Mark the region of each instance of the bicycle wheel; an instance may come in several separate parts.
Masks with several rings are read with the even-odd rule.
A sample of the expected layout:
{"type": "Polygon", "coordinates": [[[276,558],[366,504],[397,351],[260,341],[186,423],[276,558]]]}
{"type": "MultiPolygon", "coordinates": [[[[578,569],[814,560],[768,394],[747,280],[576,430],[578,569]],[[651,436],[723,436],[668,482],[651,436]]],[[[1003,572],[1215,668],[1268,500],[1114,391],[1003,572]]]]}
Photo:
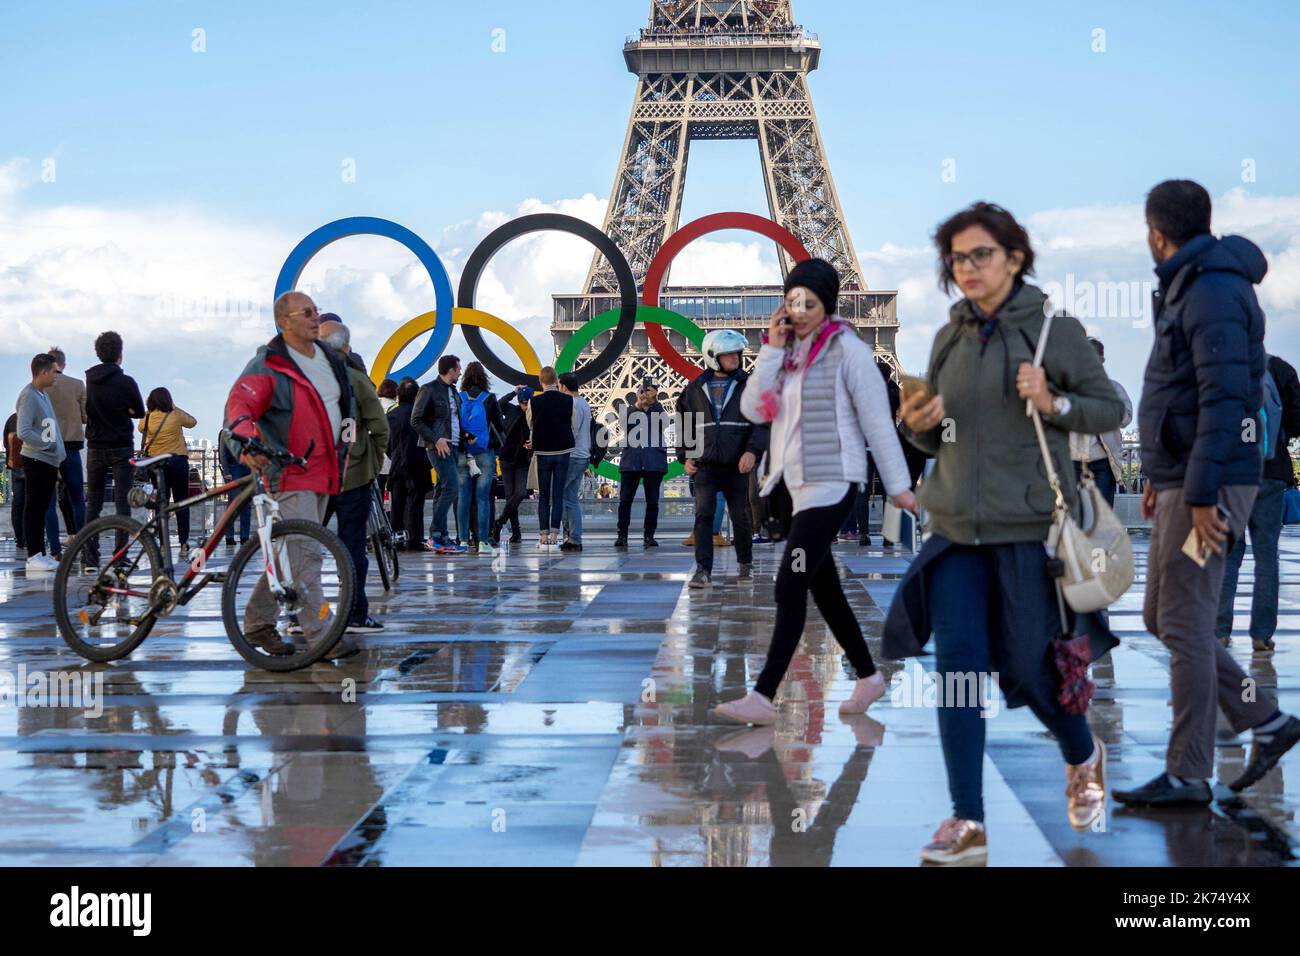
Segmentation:
{"type": "Polygon", "coordinates": [[[382,585],[385,591],[391,590],[397,576],[397,559],[395,551],[390,542],[385,541],[384,536],[380,530],[370,535],[370,546],[374,553],[375,559],[382,585]]]}
{"type": "Polygon", "coordinates": [[[161,553],[156,540],[139,522],[127,516],[107,515],[87,524],[65,549],[54,578],[53,611],[60,635],[74,652],[95,663],[117,660],[131,653],[147,636],[157,619],[153,590],[156,582],[166,580],[161,553]],[[99,537],[112,531],[116,555],[116,538],[125,538],[125,545],[115,561],[110,557],[106,567],[99,568],[99,537]]]}
{"type": "Polygon", "coordinates": [[[254,536],[236,553],[229,567],[222,593],[223,622],[232,645],[245,660],[265,670],[281,672],[296,670],[323,659],[344,634],[354,598],[355,576],[350,557],[339,538],[316,522],[302,520],[284,520],[273,524],[270,556],[263,554],[260,538],[254,536]],[[293,582],[282,596],[274,594],[268,583],[266,570],[273,565],[280,580],[293,582]]]}

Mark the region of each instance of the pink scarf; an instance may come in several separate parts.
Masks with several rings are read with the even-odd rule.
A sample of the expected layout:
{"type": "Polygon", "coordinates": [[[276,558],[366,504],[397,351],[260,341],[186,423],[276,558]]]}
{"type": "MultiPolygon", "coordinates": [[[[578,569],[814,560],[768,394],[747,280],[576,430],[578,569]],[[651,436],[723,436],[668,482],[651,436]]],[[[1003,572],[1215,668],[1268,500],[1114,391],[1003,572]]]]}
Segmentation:
{"type": "Polygon", "coordinates": [[[765,422],[773,422],[780,412],[780,398],[786,374],[800,372],[810,366],[833,336],[853,326],[838,315],[832,315],[824,322],[819,330],[801,340],[793,336],[786,344],[782,367],[772,389],[760,393],[759,410],[765,422]]]}

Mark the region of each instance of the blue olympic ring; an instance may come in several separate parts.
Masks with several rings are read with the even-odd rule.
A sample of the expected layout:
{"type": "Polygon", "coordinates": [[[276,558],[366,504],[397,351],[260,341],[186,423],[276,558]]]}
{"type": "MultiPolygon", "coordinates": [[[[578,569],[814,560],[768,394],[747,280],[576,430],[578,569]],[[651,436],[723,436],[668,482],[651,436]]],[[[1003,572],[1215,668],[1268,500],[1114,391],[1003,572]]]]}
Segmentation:
{"type": "Polygon", "coordinates": [[[453,327],[454,299],[449,276],[442,261],[430,246],[414,232],[392,221],[374,217],[350,217],[331,222],[316,229],[302,240],[291,252],[282,267],[276,282],[275,298],[295,288],[302,272],[310,260],[326,246],[340,239],[358,235],[376,235],[394,240],[412,252],[426,269],[434,285],[436,309],[436,321],[429,339],[419,353],[406,365],[391,372],[389,376],[397,380],[408,375],[417,379],[430,369],[449,343],[453,327]]]}

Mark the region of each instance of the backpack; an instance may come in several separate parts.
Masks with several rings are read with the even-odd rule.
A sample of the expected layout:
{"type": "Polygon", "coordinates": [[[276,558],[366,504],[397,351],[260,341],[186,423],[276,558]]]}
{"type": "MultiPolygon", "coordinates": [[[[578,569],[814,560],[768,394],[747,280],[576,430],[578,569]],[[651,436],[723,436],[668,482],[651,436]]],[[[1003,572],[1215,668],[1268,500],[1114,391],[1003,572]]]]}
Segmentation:
{"type": "Polygon", "coordinates": [[[1262,435],[1261,452],[1264,461],[1268,461],[1278,448],[1281,430],[1282,406],[1280,391],[1270,370],[1266,366],[1263,382],[1264,403],[1258,412],[1262,421],[1262,435]]]}
{"type": "Polygon", "coordinates": [[[462,435],[469,436],[465,443],[465,449],[474,455],[488,450],[490,438],[486,410],[486,399],[489,394],[485,391],[472,399],[467,393],[463,396],[460,406],[460,420],[462,435]]]}

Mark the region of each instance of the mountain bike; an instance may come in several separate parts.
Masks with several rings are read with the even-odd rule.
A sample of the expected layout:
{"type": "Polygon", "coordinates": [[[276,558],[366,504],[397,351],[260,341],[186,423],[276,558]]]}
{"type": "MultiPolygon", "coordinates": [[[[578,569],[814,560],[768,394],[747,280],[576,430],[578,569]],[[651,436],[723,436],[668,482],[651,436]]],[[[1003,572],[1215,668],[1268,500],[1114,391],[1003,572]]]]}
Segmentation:
{"type": "MultiPolygon", "coordinates": [[[[157,622],[188,603],[210,583],[220,583],[222,619],[231,644],[246,661],[269,671],[292,671],[324,659],[344,633],[354,597],[355,575],[349,555],[339,538],[316,521],[279,519],[279,503],[268,493],[262,470],[168,506],[162,464],[173,456],[166,454],[131,461],[152,480],[131,489],[131,506],[151,509],[145,524],[125,515],[107,515],[87,524],[65,549],[54,578],[53,610],[60,635],[74,651],[91,662],[119,660],[138,648],[157,622]],[[193,554],[179,579],[173,563],[169,519],[175,511],[236,492],[210,536],[193,554]],[[255,512],[256,534],[237,550],[226,569],[211,570],[206,566],[231,522],[250,502],[255,512]],[[111,556],[100,566],[100,537],[112,533],[115,541],[111,556]]],[[[258,440],[237,438],[247,453],[268,457],[284,468],[305,468],[306,458],[271,451],[258,440]]]]}

